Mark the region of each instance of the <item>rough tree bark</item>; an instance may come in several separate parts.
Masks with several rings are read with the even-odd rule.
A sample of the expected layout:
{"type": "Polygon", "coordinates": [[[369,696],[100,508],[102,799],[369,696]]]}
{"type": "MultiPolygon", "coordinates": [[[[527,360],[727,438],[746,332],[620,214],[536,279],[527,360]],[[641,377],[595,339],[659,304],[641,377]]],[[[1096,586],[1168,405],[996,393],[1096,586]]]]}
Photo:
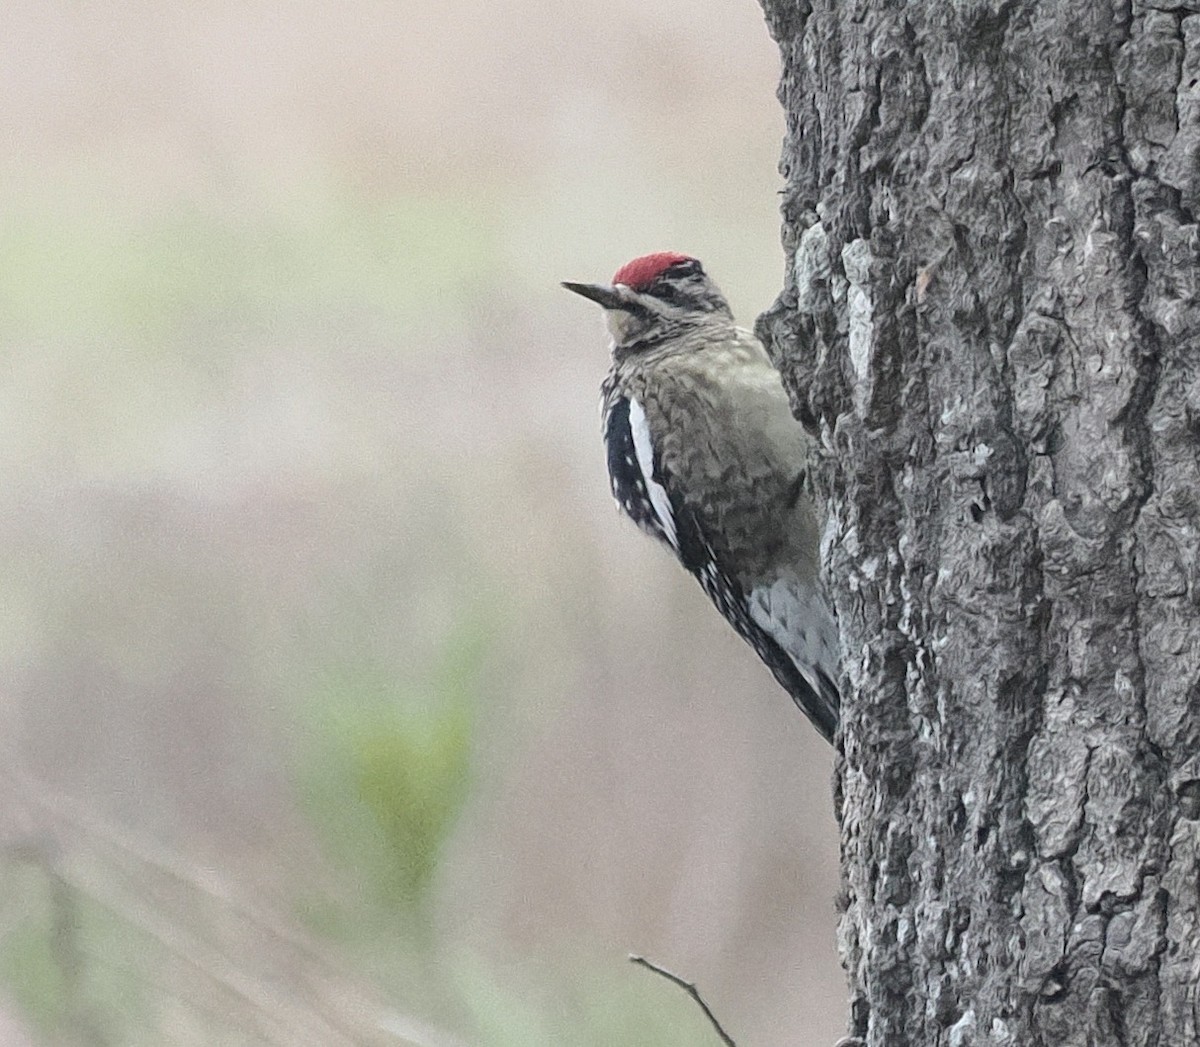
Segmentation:
{"type": "Polygon", "coordinates": [[[1200,375],[1200,0],[907,0],[762,0],[783,58],[786,289],[758,326],[785,376],[797,412],[824,434],[818,480],[831,508],[825,560],[844,640],[845,722],[838,777],[845,893],[840,942],[852,989],[851,1031],[870,1045],[1200,1045],[1200,375]]]}

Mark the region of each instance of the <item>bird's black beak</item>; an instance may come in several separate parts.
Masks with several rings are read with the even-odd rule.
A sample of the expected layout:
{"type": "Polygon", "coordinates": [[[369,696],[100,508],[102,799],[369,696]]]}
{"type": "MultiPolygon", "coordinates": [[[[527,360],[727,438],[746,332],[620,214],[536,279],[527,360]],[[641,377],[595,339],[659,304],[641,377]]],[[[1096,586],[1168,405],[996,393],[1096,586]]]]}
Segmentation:
{"type": "Polygon", "coordinates": [[[563,281],[562,286],[566,289],[597,303],[606,309],[630,309],[630,304],[628,298],[620,293],[617,288],[607,285],[570,282],[563,281]]]}

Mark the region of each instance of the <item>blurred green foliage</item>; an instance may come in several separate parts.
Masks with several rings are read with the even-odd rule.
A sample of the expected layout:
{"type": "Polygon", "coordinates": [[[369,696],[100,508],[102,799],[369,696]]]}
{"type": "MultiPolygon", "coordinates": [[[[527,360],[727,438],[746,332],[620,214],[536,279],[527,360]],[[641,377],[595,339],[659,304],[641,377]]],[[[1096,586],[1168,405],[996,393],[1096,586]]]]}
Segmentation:
{"type": "Polygon", "coordinates": [[[52,951],[52,933],[53,917],[50,906],[50,884],[48,878],[35,866],[21,865],[8,866],[4,880],[4,889],[10,908],[18,898],[22,913],[14,919],[10,917],[3,936],[3,948],[0,952],[0,978],[25,1015],[44,1033],[52,1033],[61,1029],[65,1021],[67,1008],[66,978],[52,951]]]}
{"type": "Polygon", "coordinates": [[[256,200],[169,200],[148,211],[144,202],[98,196],[95,181],[64,182],[62,178],[28,187],[8,202],[0,236],[0,334],[21,340],[82,339],[83,343],[162,348],[178,330],[190,335],[195,324],[227,317],[237,326],[255,327],[269,322],[276,337],[280,326],[302,332],[339,315],[373,315],[401,330],[418,318],[425,331],[455,328],[497,265],[496,206],[482,193],[472,198],[456,192],[413,191],[372,196],[317,180],[287,194],[256,200]]]}
{"type": "Polygon", "coordinates": [[[134,1029],[149,1027],[148,972],[144,964],[144,942],[130,936],[130,928],[114,914],[60,878],[53,870],[51,855],[5,864],[0,884],[9,910],[0,950],[0,982],[40,1034],[52,1042],[85,1043],[92,1045],[145,1043],[134,1035],[134,1029]]]}
{"type": "Polygon", "coordinates": [[[336,864],[355,870],[376,906],[422,924],[441,849],[463,807],[469,790],[472,732],[489,639],[489,628],[475,617],[448,631],[426,670],[402,679],[378,664],[340,665],[324,670],[306,707],[311,744],[298,771],[304,804],[336,864]]]}

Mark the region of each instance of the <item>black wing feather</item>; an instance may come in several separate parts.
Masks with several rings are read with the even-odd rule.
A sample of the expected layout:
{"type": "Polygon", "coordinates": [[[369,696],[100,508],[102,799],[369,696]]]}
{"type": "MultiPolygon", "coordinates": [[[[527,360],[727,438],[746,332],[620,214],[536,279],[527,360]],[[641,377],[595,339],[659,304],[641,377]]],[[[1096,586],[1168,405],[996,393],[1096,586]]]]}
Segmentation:
{"type": "Polygon", "coordinates": [[[722,615],[752,647],[780,684],[828,742],[832,742],[839,718],[840,697],[836,686],[821,669],[815,669],[818,687],[812,687],[781,645],[752,618],[746,595],[736,580],[721,569],[720,558],[713,545],[705,536],[697,516],[672,493],[671,498],[676,525],[680,561],[693,575],[722,615]]]}

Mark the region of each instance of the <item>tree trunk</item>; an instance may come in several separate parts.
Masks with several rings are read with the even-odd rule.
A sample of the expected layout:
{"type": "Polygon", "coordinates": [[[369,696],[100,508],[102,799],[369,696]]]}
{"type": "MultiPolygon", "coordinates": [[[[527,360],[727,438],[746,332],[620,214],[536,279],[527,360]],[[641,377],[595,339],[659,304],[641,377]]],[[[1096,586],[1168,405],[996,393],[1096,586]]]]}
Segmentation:
{"type": "Polygon", "coordinates": [[[1200,0],[1056,0],[763,0],[783,58],[786,289],[758,327],[780,366],[799,415],[822,431],[826,452],[816,474],[831,511],[824,558],[843,641],[844,724],[838,774],[845,894],[840,943],[852,990],[851,1031],[870,1045],[1200,1045],[1200,372],[1200,0]]]}

